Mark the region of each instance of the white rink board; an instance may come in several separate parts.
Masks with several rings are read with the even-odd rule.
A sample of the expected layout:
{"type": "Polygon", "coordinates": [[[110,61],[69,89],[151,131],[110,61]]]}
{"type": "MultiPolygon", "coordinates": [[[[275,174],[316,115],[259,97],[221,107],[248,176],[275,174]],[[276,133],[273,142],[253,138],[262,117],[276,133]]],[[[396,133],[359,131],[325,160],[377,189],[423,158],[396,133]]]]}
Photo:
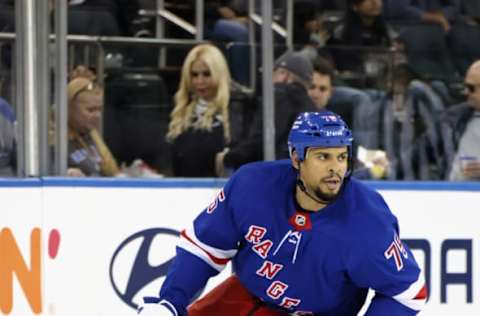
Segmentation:
{"type": "MultiPolygon", "coordinates": [[[[171,232],[181,230],[210,202],[219,190],[219,185],[215,182],[171,182],[133,182],[92,180],[88,182],[76,181],[55,182],[52,186],[45,179],[46,187],[36,185],[13,188],[0,186],[0,196],[3,203],[0,213],[0,231],[7,229],[12,232],[26,264],[30,268],[30,233],[36,228],[40,229],[42,238],[41,261],[41,313],[34,314],[16,277],[13,282],[13,303],[11,311],[6,314],[0,297],[0,315],[28,316],[32,315],[65,316],[79,316],[136,315],[135,310],[126,303],[137,304],[144,295],[155,295],[164,278],[164,264],[174,256],[174,245],[177,239],[171,232]],[[57,255],[53,259],[49,253],[49,233],[56,229],[61,237],[57,255]],[[135,263],[138,253],[144,251],[144,259],[135,263]]],[[[479,289],[480,280],[477,276],[480,266],[478,243],[480,239],[480,224],[475,220],[479,217],[480,185],[469,191],[436,191],[432,183],[432,190],[380,190],[400,222],[402,239],[417,239],[430,246],[430,300],[421,316],[456,315],[480,315],[479,289]],[[440,303],[442,285],[441,274],[441,246],[456,239],[471,241],[472,248],[473,302],[466,304],[466,285],[446,285],[446,303],[440,303]]],[[[466,273],[467,257],[464,250],[450,250],[446,255],[446,272],[466,273]]],[[[426,258],[422,251],[415,250],[416,257],[423,268],[426,258]]],[[[210,288],[225,276],[219,276],[206,288],[210,288]]]]}

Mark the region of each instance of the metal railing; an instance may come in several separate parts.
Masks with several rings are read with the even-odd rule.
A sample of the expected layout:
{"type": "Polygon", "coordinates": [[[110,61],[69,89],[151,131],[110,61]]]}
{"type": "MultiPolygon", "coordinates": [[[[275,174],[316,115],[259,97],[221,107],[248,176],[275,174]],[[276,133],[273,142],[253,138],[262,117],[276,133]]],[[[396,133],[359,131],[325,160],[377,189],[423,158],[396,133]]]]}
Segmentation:
{"type": "MultiPolygon", "coordinates": [[[[203,0],[196,0],[196,10],[195,19],[196,27],[195,40],[135,38],[119,37],[66,35],[67,23],[67,6],[64,0],[55,0],[55,35],[49,35],[49,30],[40,26],[49,24],[50,17],[47,6],[34,0],[25,0],[16,6],[16,26],[17,34],[7,33],[0,33],[0,40],[15,41],[15,50],[17,58],[14,64],[15,69],[17,114],[20,128],[18,143],[19,161],[19,176],[41,176],[48,175],[51,169],[47,167],[49,163],[47,143],[48,113],[51,98],[48,83],[50,79],[50,67],[54,66],[55,82],[56,130],[58,135],[55,156],[55,169],[57,174],[66,175],[67,130],[66,121],[68,109],[65,105],[67,100],[66,81],[68,69],[68,45],[82,43],[94,47],[97,51],[97,75],[99,80],[103,81],[105,70],[104,46],[110,44],[122,44],[146,46],[150,45],[163,47],[184,45],[193,46],[203,41],[203,0]],[[55,64],[50,66],[48,47],[48,41],[55,41],[55,64]]],[[[272,14],[272,1],[262,1],[262,20],[271,22],[262,25],[263,67],[264,74],[271,74],[273,59],[271,28],[272,14]]],[[[263,88],[265,113],[273,113],[273,97],[271,76],[265,75],[263,79],[263,88]]],[[[274,139],[273,116],[265,115],[264,121],[265,140],[274,139]]],[[[165,1],[157,0],[158,12],[157,23],[163,23],[164,18],[173,18],[162,9],[165,1]]],[[[274,159],[274,142],[265,142],[265,159],[274,159]]],[[[256,67],[256,56],[252,57],[252,65],[256,67]]],[[[83,56],[90,55],[87,50],[83,56]]],[[[253,0],[249,7],[253,9],[253,0]]],[[[251,52],[256,52],[252,47],[251,52]]]]}
{"type": "MultiPolygon", "coordinates": [[[[50,78],[40,81],[34,79],[34,72],[30,70],[30,81],[25,81],[23,74],[19,77],[18,73],[24,71],[22,62],[15,62],[16,71],[14,88],[17,92],[13,104],[17,109],[17,118],[19,123],[18,138],[18,177],[30,176],[49,175],[53,169],[56,175],[65,175],[66,169],[68,140],[66,136],[68,111],[66,94],[67,86],[67,73],[75,67],[72,61],[75,53],[75,49],[79,44],[83,46],[83,58],[89,58],[92,48],[95,52],[95,66],[98,84],[104,85],[105,71],[105,46],[126,44],[130,46],[153,47],[190,47],[204,42],[193,40],[117,37],[72,35],[60,36],[59,42],[56,35],[49,35],[50,42],[55,44],[57,51],[63,47],[69,46],[70,56],[68,65],[66,56],[62,58],[63,54],[56,54],[55,77],[55,97],[51,98],[45,85],[37,87],[31,83],[42,84],[50,82],[50,78]],[[55,118],[56,142],[53,162],[48,155],[48,111],[54,98],[55,108],[55,118]],[[27,93],[23,92],[27,85],[30,89],[27,93]],[[35,97],[41,90],[43,97],[35,97]],[[40,137],[41,133],[46,135],[40,137]]],[[[13,33],[0,33],[0,42],[17,43],[17,35],[13,33]]],[[[50,71],[48,62],[43,62],[44,74],[50,71]]],[[[18,52],[20,48],[16,46],[14,56],[18,52]]],[[[30,61],[32,65],[41,63],[30,61]]],[[[31,55],[35,56],[32,51],[31,55]]]]}

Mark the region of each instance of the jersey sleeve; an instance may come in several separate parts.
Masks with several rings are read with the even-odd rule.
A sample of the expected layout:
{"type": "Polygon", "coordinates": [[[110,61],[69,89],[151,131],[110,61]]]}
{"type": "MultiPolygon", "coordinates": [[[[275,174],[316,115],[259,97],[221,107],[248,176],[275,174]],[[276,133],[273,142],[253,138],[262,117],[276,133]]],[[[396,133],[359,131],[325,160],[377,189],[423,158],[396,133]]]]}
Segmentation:
{"type": "Polygon", "coordinates": [[[171,308],[179,315],[187,315],[186,308],[192,299],[206,284],[209,278],[219,273],[236,253],[240,239],[239,232],[234,219],[231,203],[235,176],[233,176],[212,202],[197,216],[192,225],[181,232],[176,251],[176,256],[170,267],[165,281],[160,292],[160,302],[171,308]]]}
{"type": "Polygon", "coordinates": [[[365,228],[362,237],[356,240],[363,245],[355,244],[356,250],[350,255],[349,270],[349,275],[355,285],[364,288],[370,288],[376,292],[365,316],[378,316],[382,315],[401,316],[416,315],[424,306],[427,295],[423,273],[416,262],[412,253],[408,247],[402,243],[396,218],[388,212],[384,221],[374,221],[365,228]]]}

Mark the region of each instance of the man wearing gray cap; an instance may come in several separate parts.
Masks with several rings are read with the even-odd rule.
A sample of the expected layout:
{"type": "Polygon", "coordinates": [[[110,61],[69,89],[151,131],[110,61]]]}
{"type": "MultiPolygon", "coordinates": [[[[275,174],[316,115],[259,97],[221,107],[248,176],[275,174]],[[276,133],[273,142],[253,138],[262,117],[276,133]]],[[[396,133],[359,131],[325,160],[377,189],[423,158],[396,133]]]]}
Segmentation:
{"type": "MultiPolygon", "coordinates": [[[[315,111],[315,106],[308,94],[308,89],[312,81],[313,67],[308,58],[301,53],[288,51],[276,60],[274,66],[273,80],[274,84],[274,108],[275,115],[274,119],[275,127],[275,149],[276,159],[281,159],[289,157],[288,149],[286,145],[289,130],[299,112],[311,111],[315,111]]],[[[262,160],[263,137],[262,136],[262,107],[260,107],[247,138],[235,144],[231,144],[224,151],[217,154],[216,161],[216,170],[217,176],[225,176],[225,168],[234,170],[246,163],[254,161],[262,160]]]]}
{"type": "Polygon", "coordinates": [[[296,82],[303,85],[308,89],[311,85],[313,73],[313,67],[311,63],[302,53],[298,52],[294,52],[288,51],[276,60],[274,67],[274,71],[273,78],[274,83],[289,83],[296,82]]]}

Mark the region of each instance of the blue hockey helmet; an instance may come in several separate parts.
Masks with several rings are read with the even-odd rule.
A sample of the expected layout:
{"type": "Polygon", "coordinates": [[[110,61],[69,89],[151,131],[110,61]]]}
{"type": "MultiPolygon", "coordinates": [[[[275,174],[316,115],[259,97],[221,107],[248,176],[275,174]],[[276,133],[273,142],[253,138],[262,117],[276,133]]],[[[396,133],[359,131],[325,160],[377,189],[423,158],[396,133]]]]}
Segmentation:
{"type": "MultiPolygon", "coordinates": [[[[299,115],[294,122],[289,134],[288,140],[288,144],[290,155],[295,151],[302,162],[305,158],[307,148],[312,147],[340,147],[347,146],[349,155],[350,162],[352,158],[352,145],[353,137],[350,129],[340,116],[332,112],[325,111],[323,112],[304,112],[299,115]]],[[[351,161],[348,166],[351,168],[351,161]]]]}

